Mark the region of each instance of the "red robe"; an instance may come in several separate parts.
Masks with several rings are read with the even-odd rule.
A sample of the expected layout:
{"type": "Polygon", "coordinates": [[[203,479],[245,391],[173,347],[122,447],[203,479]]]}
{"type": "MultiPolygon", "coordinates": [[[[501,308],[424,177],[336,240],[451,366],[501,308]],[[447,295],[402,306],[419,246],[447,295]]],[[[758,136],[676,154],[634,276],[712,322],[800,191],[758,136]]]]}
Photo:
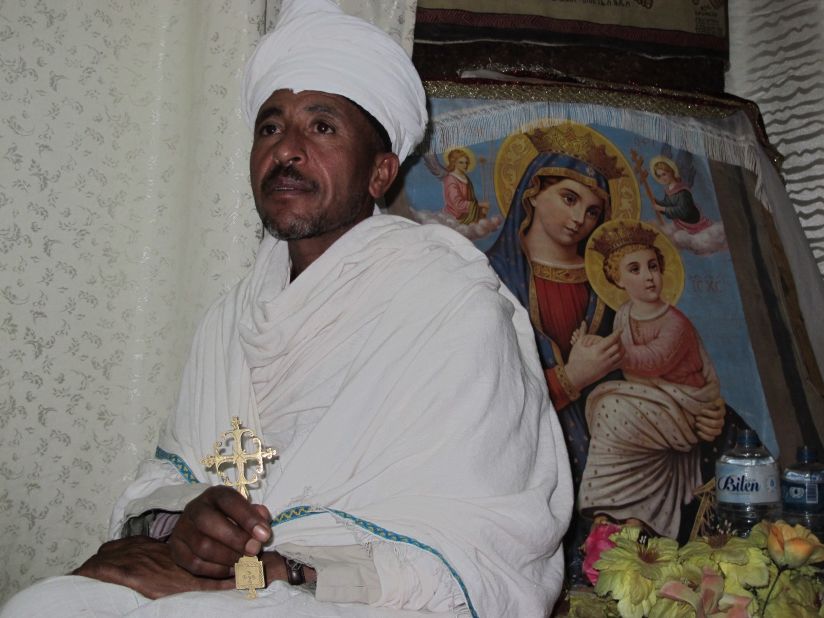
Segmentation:
{"type": "MultiPolygon", "coordinates": [[[[570,341],[573,333],[585,318],[591,294],[583,269],[564,269],[549,267],[533,262],[534,293],[542,331],[550,338],[557,348],[563,361],[567,361],[571,348],[570,341]],[[558,281],[564,277],[568,274],[570,281],[558,281]]],[[[557,410],[561,409],[570,403],[569,394],[558,376],[557,368],[545,369],[551,399],[557,410]]]]}

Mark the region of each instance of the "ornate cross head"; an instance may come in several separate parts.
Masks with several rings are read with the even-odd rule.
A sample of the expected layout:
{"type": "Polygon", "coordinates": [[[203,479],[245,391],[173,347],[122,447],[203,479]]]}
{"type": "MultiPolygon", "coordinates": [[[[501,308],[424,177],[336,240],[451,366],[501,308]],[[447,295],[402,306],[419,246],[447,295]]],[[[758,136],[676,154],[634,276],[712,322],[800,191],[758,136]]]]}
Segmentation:
{"type": "Polygon", "coordinates": [[[214,447],[214,453],[204,457],[200,462],[208,469],[213,468],[225,485],[233,487],[239,491],[245,498],[249,499],[248,486],[256,484],[259,480],[259,475],[264,473],[264,460],[268,461],[277,458],[277,450],[263,447],[261,440],[252,430],[242,428],[238,417],[232,417],[232,430],[222,433],[222,440],[215,442],[214,447]],[[236,470],[236,480],[232,481],[226,471],[221,470],[221,466],[234,466],[236,470]],[[232,454],[222,454],[222,445],[232,439],[232,454]],[[251,469],[253,476],[250,478],[246,476],[246,466],[251,463],[256,465],[251,469]],[[243,450],[245,437],[247,444],[253,445],[254,450],[248,451],[243,450]]]}

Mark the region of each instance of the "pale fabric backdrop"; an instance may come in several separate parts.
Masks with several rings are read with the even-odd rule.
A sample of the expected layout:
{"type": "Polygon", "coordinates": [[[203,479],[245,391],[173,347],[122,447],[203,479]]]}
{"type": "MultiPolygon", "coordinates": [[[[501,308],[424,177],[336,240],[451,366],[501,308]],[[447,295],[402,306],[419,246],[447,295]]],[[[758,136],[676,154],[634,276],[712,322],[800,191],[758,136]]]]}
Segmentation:
{"type": "MultiPolygon", "coordinates": [[[[0,0],[0,557],[0,603],[17,589],[45,576],[63,573],[79,565],[105,538],[112,503],[141,460],[153,454],[159,425],[175,403],[180,375],[195,324],[205,307],[249,268],[257,245],[258,223],[248,185],[249,132],[241,120],[238,86],[243,64],[280,1],[257,0],[0,0]]],[[[344,0],[345,9],[372,19],[411,48],[414,1],[344,0]]]]}
{"type": "MultiPolygon", "coordinates": [[[[729,0],[730,68],[726,77],[726,90],[758,104],[771,140],[785,158],[782,170],[790,197],[820,272],[824,278],[824,103],[824,3],[820,0],[729,0]]],[[[810,327],[820,329],[814,322],[810,327]]]]}

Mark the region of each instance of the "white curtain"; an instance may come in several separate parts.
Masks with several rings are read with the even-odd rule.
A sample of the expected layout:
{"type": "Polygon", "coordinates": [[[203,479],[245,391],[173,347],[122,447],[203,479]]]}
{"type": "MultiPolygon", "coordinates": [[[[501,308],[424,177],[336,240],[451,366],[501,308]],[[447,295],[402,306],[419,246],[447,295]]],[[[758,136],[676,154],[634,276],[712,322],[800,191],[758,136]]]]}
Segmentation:
{"type": "Polygon", "coordinates": [[[824,103],[824,3],[820,0],[729,0],[730,64],[726,82],[726,91],[758,103],[771,141],[785,158],[782,170],[788,193],[820,272],[824,277],[824,103]]]}
{"type": "MultiPolygon", "coordinates": [[[[249,132],[240,118],[238,85],[243,64],[280,2],[267,0],[195,0],[0,0],[0,557],[0,604],[16,590],[41,577],[68,572],[92,553],[104,538],[111,504],[143,458],[152,455],[159,426],[175,402],[181,369],[195,324],[204,308],[243,275],[255,253],[258,223],[248,185],[249,132]]],[[[414,1],[345,0],[346,9],[377,21],[411,48],[414,1]]]]}

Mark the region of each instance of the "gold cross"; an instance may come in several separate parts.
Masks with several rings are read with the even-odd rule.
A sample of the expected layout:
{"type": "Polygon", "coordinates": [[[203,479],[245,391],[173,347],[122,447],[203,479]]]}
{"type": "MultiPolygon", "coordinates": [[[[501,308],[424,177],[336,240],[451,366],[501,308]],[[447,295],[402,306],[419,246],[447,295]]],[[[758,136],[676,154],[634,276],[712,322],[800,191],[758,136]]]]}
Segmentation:
{"type": "MultiPolygon", "coordinates": [[[[201,461],[207,470],[213,467],[222,480],[224,485],[234,487],[248,500],[249,494],[247,487],[256,484],[264,470],[264,460],[271,460],[277,458],[277,451],[272,448],[264,448],[260,439],[251,429],[242,429],[239,417],[231,417],[232,430],[222,433],[222,440],[214,443],[214,453],[204,457],[201,461]],[[235,482],[231,481],[227,473],[219,469],[225,464],[236,466],[237,478],[235,482]],[[230,437],[233,441],[231,455],[221,454],[221,447],[230,437]],[[256,444],[256,450],[251,452],[244,451],[243,446],[244,434],[249,442],[256,444]],[[250,462],[256,462],[253,478],[246,478],[246,465],[250,462]]],[[[247,598],[252,599],[256,598],[256,589],[265,587],[263,564],[255,556],[242,556],[235,565],[235,573],[236,589],[247,589],[247,598]]]]}
{"type": "Polygon", "coordinates": [[[256,589],[265,587],[265,582],[264,571],[262,562],[255,557],[247,556],[242,556],[235,565],[235,569],[236,589],[247,589],[247,594],[246,598],[251,599],[256,598],[256,589]]]}
{"type": "Polygon", "coordinates": [[[260,439],[252,430],[241,428],[239,417],[232,417],[232,430],[224,432],[222,436],[224,440],[231,436],[233,440],[231,455],[225,455],[220,452],[223,441],[214,442],[214,454],[205,457],[200,461],[207,469],[214,468],[222,480],[224,485],[235,487],[248,500],[249,494],[247,486],[256,484],[259,479],[258,474],[262,474],[264,470],[264,460],[271,460],[277,457],[277,451],[272,448],[264,448],[260,439]],[[237,480],[232,482],[225,471],[220,471],[220,467],[225,464],[235,465],[237,472],[237,480]],[[258,450],[251,452],[243,451],[243,437],[245,433],[250,441],[256,444],[258,450]],[[256,462],[253,478],[246,478],[246,462],[256,462]]]}

